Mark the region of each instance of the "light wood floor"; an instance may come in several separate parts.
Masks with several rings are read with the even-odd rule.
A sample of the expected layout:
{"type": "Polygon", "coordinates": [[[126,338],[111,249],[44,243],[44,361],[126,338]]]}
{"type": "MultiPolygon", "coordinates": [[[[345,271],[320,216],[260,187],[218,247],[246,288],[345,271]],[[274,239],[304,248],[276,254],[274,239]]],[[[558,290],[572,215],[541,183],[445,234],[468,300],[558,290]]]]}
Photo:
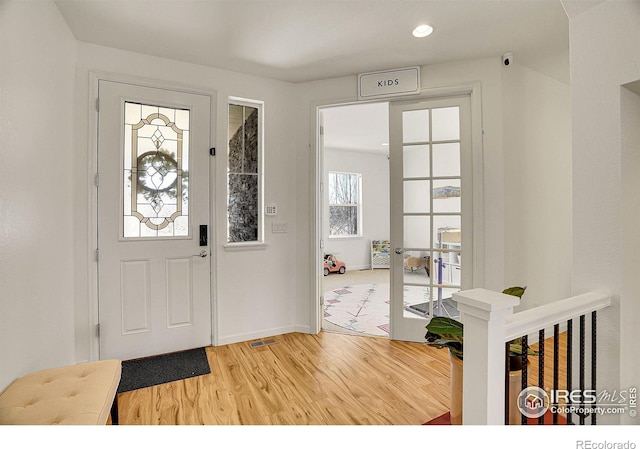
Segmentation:
{"type": "MultiPolygon", "coordinates": [[[[553,370],[554,368],[554,351],[552,333],[551,337],[547,337],[544,342],[544,352],[543,363],[544,369],[543,384],[544,388],[547,392],[554,388],[553,370]]],[[[559,334],[558,360],[559,364],[558,369],[558,388],[563,390],[566,386],[567,370],[566,358],[567,352],[567,336],[564,332],[559,334]]],[[[540,386],[539,371],[539,356],[529,356],[528,376],[529,386],[540,386]]],[[[539,342],[535,342],[529,341],[531,348],[535,350],[539,350],[539,342]]],[[[578,370],[578,366],[574,366],[574,371],[578,370]]]]}
{"type": "MultiPolygon", "coordinates": [[[[295,333],[274,337],[276,344],[252,348],[249,342],[206,348],[212,374],[118,394],[120,425],[143,425],[202,424],[211,425],[274,425],[356,425],[421,424],[449,411],[449,362],[447,352],[416,343],[398,342],[379,337],[365,337],[326,332],[315,335],[295,333]]],[[[550,338],[545,341],[545,389],[552,388],[553,344],[550,338]]],[[[566,373],[565,355],[566,337],[560,334],[560,388],[564,388],[566,373]]],[[[530,357],[529,385],[538,385],[538,357],[530,357]]]]}
{"type": "Polygon", "coordinates": [[[118,394],[120,424],[212,424],[232,425],[241,424],[259,425],[263,424],[348,425],[362,424],[381,425],[388,424],[417,425],[439,416],[449,410],[449,364],[447,352],[416,343],[397,342],[382,338],[355,336],[323,332],[317,335],[295,333],[274,337],[277,343],[253,349],[248,342],[206,348],[212,374],[118,394]]]}

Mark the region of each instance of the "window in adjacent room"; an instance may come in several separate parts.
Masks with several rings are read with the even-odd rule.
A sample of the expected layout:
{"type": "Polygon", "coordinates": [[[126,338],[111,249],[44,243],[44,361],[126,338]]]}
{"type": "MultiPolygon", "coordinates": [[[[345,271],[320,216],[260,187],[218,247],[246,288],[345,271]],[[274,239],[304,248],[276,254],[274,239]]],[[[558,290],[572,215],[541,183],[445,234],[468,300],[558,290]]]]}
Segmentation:
{"type": "Polygon", "coordinates": [[[361,193],[362,175],[357,173],[351,173],[329,172],[328,186],[329,200],[329,207],[330,237],[358,237],[362,235],[361,205],[362,191],[361,193]]]}
{"type": "Polygon", "coordinates": [[[262,150],[263,146],[262,137],[262,103],[244,100],[230,99],[228,107],[228,159],[227,180],[228,184],[227,205],[227,243],[258,243],[263,241],[262,222],[262,150]]]}

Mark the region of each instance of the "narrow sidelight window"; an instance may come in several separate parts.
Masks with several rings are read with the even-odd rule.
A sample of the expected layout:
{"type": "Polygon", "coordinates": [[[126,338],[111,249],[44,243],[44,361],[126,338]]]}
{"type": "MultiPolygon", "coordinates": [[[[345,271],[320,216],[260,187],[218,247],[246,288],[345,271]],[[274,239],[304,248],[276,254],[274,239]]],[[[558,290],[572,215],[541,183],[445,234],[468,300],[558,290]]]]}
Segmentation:
{"type": "Polygon", "coordinates": [[[228,165],[227,174],[228,178],[227,211],[227,243],[259,242],[263,241],[262,222],[262,150],[263,146],[262,137],[262,104],[257,102],[230,99],[228,110],[228,165]]]}

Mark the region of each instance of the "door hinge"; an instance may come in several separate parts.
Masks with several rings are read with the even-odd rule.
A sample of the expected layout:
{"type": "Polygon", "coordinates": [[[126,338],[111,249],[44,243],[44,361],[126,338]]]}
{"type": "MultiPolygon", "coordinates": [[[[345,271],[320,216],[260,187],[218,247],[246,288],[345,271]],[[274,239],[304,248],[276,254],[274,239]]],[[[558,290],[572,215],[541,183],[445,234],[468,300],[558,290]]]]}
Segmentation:
{"type": "Polygon", "coordinates": [[[100,98],[96,98],[95,107],[97,112],[98,111],[99,113],[100,109],[100,98]]]}
{"type": "Polygon", "coordinates": [[[320,305],[324,305],[324,296],[321,296],[320,299],[320,305]]]}
{"type": "Polygon", "coordinates": [[[324,126],[320,126],[320,135],[324,135],[324,126]]]}
{"type": "Polygon", "coordinates": [[[324,242],[322,238],[320,241],[320,249],[324,249],[324,242]]]}
{"type": "Polygon", "coordinates": [[[322,182],[320,182],[320,192],[324,192],[324,183],[322,182]]]}
{"type": "Polygon", "coordinates": [[[215,147],[211,147],[209,150],[210,156],[216,156],[216,149],[215,147]]]}
{"type": "Polygon", "coordinates": [[[100,338],[100,324],[98,324],[100,323],[96,324],[96,337],[100,338]]]}
{"type": "Polygon", "coordinates": [[[99,175],[97,172],[95,175],[94,182],[96,187],[99,187],[99,175]]]}
{"type": "Polygon", "coordinates": [[[100,261],[99,260],[99,249],[97,249],[95,250],[95,254],[96,262],[100,261]]]}

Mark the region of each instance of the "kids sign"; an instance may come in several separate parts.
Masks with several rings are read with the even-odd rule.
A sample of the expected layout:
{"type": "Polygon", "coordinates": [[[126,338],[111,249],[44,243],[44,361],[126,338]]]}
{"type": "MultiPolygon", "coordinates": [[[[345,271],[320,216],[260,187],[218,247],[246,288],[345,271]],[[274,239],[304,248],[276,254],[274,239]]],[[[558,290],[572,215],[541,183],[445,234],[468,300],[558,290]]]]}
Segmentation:
{"type": "Polygon", "coordinates": [[[366,73],[358,75],[358,100],[404,95],[417,94],[420,92],[420,66],[406,68],[366,73]]]}

